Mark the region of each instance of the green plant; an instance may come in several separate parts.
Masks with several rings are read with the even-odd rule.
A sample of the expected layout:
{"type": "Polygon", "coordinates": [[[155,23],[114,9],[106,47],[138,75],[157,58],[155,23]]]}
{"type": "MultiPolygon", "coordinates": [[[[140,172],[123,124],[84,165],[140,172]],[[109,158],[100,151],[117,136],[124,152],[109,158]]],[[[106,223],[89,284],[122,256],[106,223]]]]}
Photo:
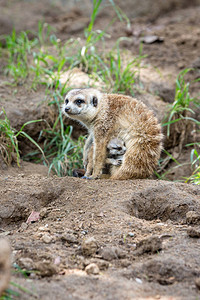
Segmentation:
{"type": "Polygon", "coordinates": [[[36,38],[32,39],[34,40],[29,40],[27,32],[22,32],[18,35],[17,35],[15,30],[13,30],[12,34],[5,37],[6,43],[6,48],[8,57],[8,61],[7,65],[5,69],[5,72],[11,75],[17,83],[22,79],[24,79],[28,76],[29,70],[29,66],[28,55],[32,53],[31,52],[32,48],[36,46],[38,43],[38,39],[36,38]]]}
{"type": "Polygon", "coordinates": [[[133,85],[139,80],[139,73],[141,64],[141,60],[145,57],[141,55],[141,54],[133,59],[127,62],[125,62],[122,58],[122,56],[119,45],[122,40],[127,39],[125,38],[121,38],[117,41],[116,45],[116,49],[114,49],[109,52],[105,61],[105,63],[99,58],[98,58],[103,66],[104,66],[103,70],[101,73],[101,77],[113,93],[125,93],[129,92],[133,93],[133,89],[134,89],[133,85]]]}
{"type": "MultiPolygon", "coordinates": [[[[173,103],[170,107],[169,109],[170,111],[169,115],[168,122],[163,124],[163,126],[167,126],[167,136],[171,135],[170,134],[170,125],[177,122],[181,120],[192,121],[198,125],[200,125],[200,122],[193,118],[189,117],[189,113],[194,114],[194,110],[190,107],[191,103],[195,104],[195,100],[194,98],[190,96],[189,88],[191,83],[187,82],[186,84],[184,76],[192,69],[186,69],[182,71],[181,71],[177,77],[176,81],[175,98],[173,103]]],[[[199,104],[196,105],[200,106],[199,104]]]]}
{"type": "MultiPolygon", "coordinates": [[[[179,145],[179,153],[181,152],[184,140],[187,140],[190,130],[190,125],[193,124],[193,126],[199,126],[200,122],[190,116],[195,113],[193,109],[196,106],[199,110],[200,106],[199,99],[194,98],[190,96],[189,87],[190,89],[190,82],[185,82],[185,75],[192,69],[185,69],[178,74],[176,81],[175,98],[173,103],[170,107],[169,117],[167,122],[161,125],[163,126],[167,126],[167,137],[171,136],[170,135],[170,129],[172,124],[176,124],[173,131],[173,140],[179,139],[176,141],[179,145]]],[[[199,166],[196,165],[200,158],[200,157],[195,147],[199,145],[199,143],[193,143],[186,145],[183,145],[193,147],[191,151],[191,162],[193,169],[196,164],[195,169],[193,173],[186,181],[186,182],[190,181],[195,183],[199,183],[198,177],[199,175],[199,166]]],[[[164,160],[168,160],[173,159],[173,156],[165,151],[168,156],[164,160]]],[[[166,175],[168,171],[161,175],[162,179],[166,175]]],[[[183,166],[176,161],[177,164],[176,168],[181,166],[183,166]]],[[[157,174],[159,177],[161,176],[157,174]]],[[[196,80],[199,81],[199,79],[196,80]]]]}
{"type": "MultiPolygon", "coordinates": [[[[12,287],[7,288],[3,294],[0,298],[0,300],[12,300],[17,298],[18,299],[21,295],[20,296],[20,291],[28,295],[30,295],[37,298],[37,295],[32,291],[26,288],[21,285],[16,283],[17,282],[10,281],[10,286],[12,287]],[[14,290],[13,291],[13,286],[16,289],[14,290]],[[17,287],[17,292],[16,290],[17,287]]],[[[26,274],[34,273],[32,272],[36,273],[36,271],[30,271],[21,269],[17,264],[15,264],[13,265],[14,269],[12,269],[12,272],[15,273],[21,274],[23,277],[28,278],[28,275],[26,274]]]]}
{"type": "Polygon", "coordinates": [[[44,158],[44,153],[40,146],[23,130],[25,126],[32,123],[44,121],[45,120],[34,120],[26,122],[20,129],[21,130],[17,131],[11,127],[10,121],[8,118],[4,109],[0,112],[0,115],[4,115],[4,119],[0,119],[0,142],[1,140],[0,147],[0,152],[2,156],[3,159],[7,165],[10,165],[13,160],[16,161],[18,166],[20,166],[20,154],[18,142],[18,137],[20,136],[24,137],[28,139],[39,149],[43,156],[44,158]]]}
{"type": "MultiPolygon", "coordinates": [[[[185,182],[191,182],[195,184],[200,184],[200,154],[197,150],[196,148],[193,148],[191,152],[191,157],[190,155],[191,163],[192,167],[194,171],[193,171],[192,175],[188,178],[187,178],[185,182]]],[[[199,147],[200,149],[200,143],[194,143],[186,145],[187,146],[199,147]]]]}

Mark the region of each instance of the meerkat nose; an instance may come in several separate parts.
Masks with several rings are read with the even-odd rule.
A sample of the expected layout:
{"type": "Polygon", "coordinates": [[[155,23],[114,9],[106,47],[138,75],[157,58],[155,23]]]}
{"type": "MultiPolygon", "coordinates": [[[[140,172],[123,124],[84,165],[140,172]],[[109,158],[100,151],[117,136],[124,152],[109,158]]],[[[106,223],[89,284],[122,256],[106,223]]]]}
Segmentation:
{"type": "Polygon", "coordinates": [[[70,110],[70,108],[66,107],[65,108],[65,112],[69,112],[70,110]]]}

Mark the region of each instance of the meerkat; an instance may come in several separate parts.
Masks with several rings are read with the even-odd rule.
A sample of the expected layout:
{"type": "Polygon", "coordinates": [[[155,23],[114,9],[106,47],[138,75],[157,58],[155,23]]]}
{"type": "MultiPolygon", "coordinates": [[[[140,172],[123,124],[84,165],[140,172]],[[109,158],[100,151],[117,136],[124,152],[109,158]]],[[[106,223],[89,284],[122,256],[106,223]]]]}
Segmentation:
{"type": "Polygon", "coordinates": [[[110,172],[110,179],[120,179],[147,178],[152,174],[158,162],[162,147],[162,138],[161,127],[153,113],[147,108],[145,104],[138,100],[129,96],[114,94],[106,94],[92,88],[87,89],[73,89],[66,95],[63,107],[63,112],[70,118],[78,121],[88,128],[89,136],[86,142],[86,148],[93,140],[92,155],[90,153],[86,171],[85,178],[92,179],[100,178],[103,172],[107,157],[107,146],[112,139],[116,138],[123,141],[126,147],[126,152],[124,153],[122,162],[120,166],[116,166],[112,165],[110,172]]]}

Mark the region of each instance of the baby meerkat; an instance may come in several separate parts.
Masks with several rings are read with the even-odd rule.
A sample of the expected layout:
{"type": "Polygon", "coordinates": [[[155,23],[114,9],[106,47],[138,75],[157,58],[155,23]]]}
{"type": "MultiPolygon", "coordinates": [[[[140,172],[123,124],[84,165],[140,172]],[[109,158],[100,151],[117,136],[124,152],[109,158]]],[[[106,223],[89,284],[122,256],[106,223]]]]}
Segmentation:
{"type": "Polygon", "coordinates": [[[63,107],[63,112],[70,118],[78,121],[88,128],[89,134],[85,147],[91,144],[93,145],[88,147],[92,149],[89,158],[85,175],[85,178],[96,179],[101,177],[103,169],[106,164],[107,154],[107,146],[112,139],[116,138],[124,142],[126,149],[120,166],[111,165],[110,176],[111,179],[120,179],[145,178],[149,177],[153,172],[159,159],[162,147],[162,138],[161,127],[158,123],[157,119],[151,111],[141,102],[136,99],[129,96],[114,94],[104,94],[95,89],[90,88],[86,89],[73,89],[66,95],[63,107]]]}

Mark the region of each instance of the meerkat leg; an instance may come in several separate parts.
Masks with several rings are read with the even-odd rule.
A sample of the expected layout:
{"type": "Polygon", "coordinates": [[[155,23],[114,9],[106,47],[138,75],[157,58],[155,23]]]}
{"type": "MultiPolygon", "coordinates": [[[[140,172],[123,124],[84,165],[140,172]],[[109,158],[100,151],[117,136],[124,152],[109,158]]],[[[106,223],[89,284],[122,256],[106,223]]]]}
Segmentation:
{"type": "Polygon", "coordinates": [[[85,174],[84,174],[83,178],[86,178],[92,175],[93,167],[93,145],[91,145],[91,146],[87,153],[87,165],[85,170],[86,170],[85,174]]]}
{"type": "Polygon", "coordinates": [[[88,162],[89,157],[89,153],[91,149],[91,148],[93,145],[93,134],[89,134],[89,135],[86,140],[84,147],[83,154],[83,162],[84,168],[86,171],[88,162]]]}
{"type": "Polygon", "coordinates": [[[107,152],[107,140],[105,139],[103,140],[96,140],[94,145],[93,162],[93,172],[91,178],[92,179],[96,179],[101,177],[103,168],[105,164],[106,160],[107,152]]]}

